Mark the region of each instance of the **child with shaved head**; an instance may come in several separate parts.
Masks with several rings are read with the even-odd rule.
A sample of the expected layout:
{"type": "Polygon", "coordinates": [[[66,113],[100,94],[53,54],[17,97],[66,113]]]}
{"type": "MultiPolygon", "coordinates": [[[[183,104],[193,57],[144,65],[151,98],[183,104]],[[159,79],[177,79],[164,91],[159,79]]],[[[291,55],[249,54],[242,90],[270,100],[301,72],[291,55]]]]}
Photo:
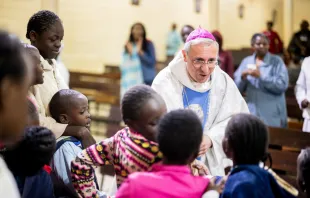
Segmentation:
{"type": "MultiPolygon", "coordinates": [[[[59,138],[57,142],[56,151],[52,161],[52,175],[56,196],[77,196],[73,187],[70,174],[71,174],[71,161],[75,159],[78,153],[82,152],[82,147],[87,146],[87,142],[91,141],[95,141],[91,135],[86,136],[80,135],[78,130],[76,136],[63,136],[59,138]],[[53,177],[54,173],[56,177],[53,177]]],[[[49,105],[49,110],[52,117],[54,119],[59,123],[64,124],[68,124],[68,126],[83,126],[90,130],[91,116],[88,110],[88,100],[86,96],[77,91],[68,89],[64,89],[57,92],[52,98],[49,105]]]]}

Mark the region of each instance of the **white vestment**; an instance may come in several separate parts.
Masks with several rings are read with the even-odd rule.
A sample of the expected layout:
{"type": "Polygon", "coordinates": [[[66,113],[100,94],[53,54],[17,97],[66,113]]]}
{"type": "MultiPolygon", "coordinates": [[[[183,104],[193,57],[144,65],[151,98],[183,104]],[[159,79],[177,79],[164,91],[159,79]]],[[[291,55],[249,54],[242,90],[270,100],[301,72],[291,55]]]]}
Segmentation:
{"type": "MultiPolygon", "coordinates": [[[[305,99],[307,99],[310,103],[310,57],[308,57],[304,59],[302,64],[301,69],[296,85],[295,89],[296,93],[295,93],[297,101],[301,109],[301,102],[305,99]]],[[[303,129],[304,132],[310,132],[310,106],[306,107],[308,108],[303,109],[303,116],[304,120],[303,129]]]]}
{"type": "Polygon", "coordinates": [[[8,168],[5,162],[2,157],[1,155],[0,157],[0,197],[3,198],[20,198],[20,194],[17,186],[16,181],[12,174],[8,168]]]}
{"type": "Polygon", "coordinates": [[[198,92],[204,92],[210,89],[209,98],[209,107],[207,120],[204,129],[204,135],[208,135],[212,141],[213,145],[202,159],[210,170],[211,174],[220,176],[224,175],[224,168],[233,164],[226,156],[222,147],[222,140],[224,136],[225,129],[228,122],[232,115],[239,113],[249,113],[248,107],[245,101],[241,95],[233,80],[223,71],[217,66],[211,75],[211,80],[205,83],[200,84],[191,82],[186,70],[186,64],[184,61],[181,53],[179,53],[168,66],[159,73],[153,81],[152,88],[162,96],[166,104],[168,111],[184,108],[182,93],[184,86],[198,92]]]}

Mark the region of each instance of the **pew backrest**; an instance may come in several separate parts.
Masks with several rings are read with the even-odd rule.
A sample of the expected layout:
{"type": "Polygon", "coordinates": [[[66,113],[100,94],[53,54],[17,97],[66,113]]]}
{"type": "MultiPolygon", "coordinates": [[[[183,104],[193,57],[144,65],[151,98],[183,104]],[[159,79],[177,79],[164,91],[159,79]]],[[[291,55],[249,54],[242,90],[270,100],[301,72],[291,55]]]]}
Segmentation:
{"type": "Polygon", "coordinates": [[[310,133],[301,132],[301,131],[293,129],[281,128],[269,127],[269,152],[272,158],[272,169],[280,175],[284,179],[292,185],[296,187],[297,186],[296,182],[297,168],[297,158],[301,150],[309,146],[310,146],[310,133]]]}

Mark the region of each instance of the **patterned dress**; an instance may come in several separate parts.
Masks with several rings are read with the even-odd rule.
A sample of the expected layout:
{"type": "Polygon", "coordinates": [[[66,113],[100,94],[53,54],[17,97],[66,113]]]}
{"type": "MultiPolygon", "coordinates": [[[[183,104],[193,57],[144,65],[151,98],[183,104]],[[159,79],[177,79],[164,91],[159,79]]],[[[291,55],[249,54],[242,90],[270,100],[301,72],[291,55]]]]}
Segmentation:
{"type": "Polygon", "coordinates": [[[100,142],[89,147],[79,154],[75,161],[73,161],[71,169],[72,173],[72,180],[74,187],[79,195],[82,197],[97,197],[97,192],[94,180],[94,172],[91,166],[113,165],[115,170],[118,188],[130,173],[137,172],[148,171],[152,165],[162,161],[162,154],[159,150],[157,143],[145,139],[144,137],[128,128],[124,128],[116,133],[113,137],[100,142]]]}

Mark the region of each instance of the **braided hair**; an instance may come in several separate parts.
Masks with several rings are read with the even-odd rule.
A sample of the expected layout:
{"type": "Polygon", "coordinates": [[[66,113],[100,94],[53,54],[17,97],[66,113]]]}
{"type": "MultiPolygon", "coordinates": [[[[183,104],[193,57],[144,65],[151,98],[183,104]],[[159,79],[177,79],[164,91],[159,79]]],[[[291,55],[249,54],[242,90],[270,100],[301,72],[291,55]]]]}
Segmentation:
{"type": "Polygon", "coordinates": [[[229,122],[226,128],[225,135],[227,139],[228,143],[228,147],[232,150],[235,164],[233,165],[248,164],[257,164],[261,161],[265,161],[270,157],[267,151],[269,139],[269,135],[268,130],[266,126],[260,119],[253,115],[241,113],[242,114],[237,114],[232,117],[229,122]]]}
{"type": "Polygon", "coordinates": [[[55,151],[56,145],[56,140],[54,134],[50,130],[43,127],[27,127],[24,132],[24,136],[22,140],[16,147],[8,149],[3,153],[4,158],[9,168],[14,174],[24,176],[31,176],[37,173],[45,164],[49,164],[52,157],[55,151]],[[21,162],[26,162],[21,166],[21,162]]]}
{"type": "Polygon", "coordinates": [[[61,21],[59,17],[53,12],[47,10],[43,10],[34,14],[29,20],[27,25],[27,29],[26,38],[30,39],[30,33],[31,31],[35,31],[39,35],[50,28],[55,22],[60,21],[61,21]]]}
{"type": "Polygon", "coordinates": [[[138,85],[129,89],[124,95],[121,104],[122,117],[124,121],[129,120],[137,120],[143,107],[147,102],[148,100],[152,99],[156,99],[160,96],[149,86],[145,85],[138,85]]]}

